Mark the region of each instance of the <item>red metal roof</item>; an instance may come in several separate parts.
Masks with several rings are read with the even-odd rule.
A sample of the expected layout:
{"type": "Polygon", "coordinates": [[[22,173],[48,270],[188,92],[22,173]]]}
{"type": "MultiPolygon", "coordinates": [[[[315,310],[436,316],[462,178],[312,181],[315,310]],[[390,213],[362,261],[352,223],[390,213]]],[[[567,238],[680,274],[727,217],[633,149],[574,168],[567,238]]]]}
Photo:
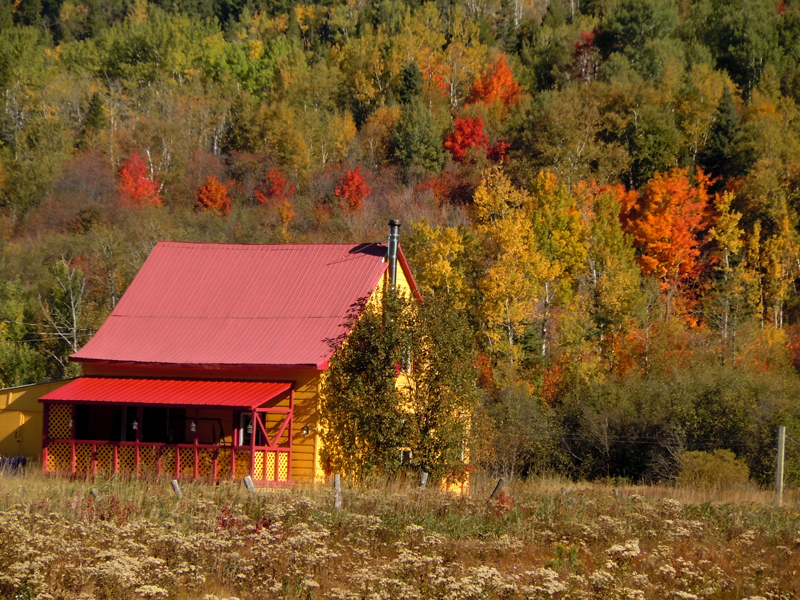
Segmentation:
{"type": "Polygon", "coordinates": [[[307,367],[322,368],[349,331],[348,325],[377,285],[387,268],[385,244],[339,245],[246,245],[161,242],[154,249],[114,310],[95,336],[71,358],[79,362],[94,361],[183,365],[307,367]]]}
{"type": "Polygon", "coordinates": [[[107,403],[133,405],[155,405],[229,407],[253,409],[291,388],[291,384],[282,382],[194,380],[81,377],[41,397],[41,401],[95,403],[107,403]]]}

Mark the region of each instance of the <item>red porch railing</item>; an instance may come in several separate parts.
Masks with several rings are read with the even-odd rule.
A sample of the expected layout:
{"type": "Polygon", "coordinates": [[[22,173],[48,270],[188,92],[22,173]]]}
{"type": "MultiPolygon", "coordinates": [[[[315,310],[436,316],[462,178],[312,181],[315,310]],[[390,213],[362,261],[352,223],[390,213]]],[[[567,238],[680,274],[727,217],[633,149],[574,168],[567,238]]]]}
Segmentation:
{"type": "Polygon", "coordinates": [[[293,408],[269,408],[257,409],[251,413],[252,430],[249,445],[239,445],[239,428],[234,426],[231,445],[215,445],[195,443],[174,444],[140,442],[137,429],[137,441],[114,442],[103,440],[75,440],[74,405],[45,404],[44,411],[43,467],[46,472],[75,475],[118,474],[132,476],[160,475],[178,478],[206,479],[215,480],[240,478],[250,474],[255,483],[266,484],[291,482],[293,408]],[[270,423],[265,422],[270,414],[277,415],[279,419],[270,423]],[[259,430],[264,443],[256,445],[259,430]],[[270,436],[268,428],[275,433],[270,436]]]}

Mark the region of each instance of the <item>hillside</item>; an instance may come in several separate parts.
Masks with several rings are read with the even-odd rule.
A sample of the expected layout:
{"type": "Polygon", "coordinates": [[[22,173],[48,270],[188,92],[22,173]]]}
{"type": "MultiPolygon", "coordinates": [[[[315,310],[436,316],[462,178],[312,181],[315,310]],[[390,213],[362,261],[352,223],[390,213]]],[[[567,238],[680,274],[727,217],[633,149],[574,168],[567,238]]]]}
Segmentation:
{"type": "MultiPolygon", "coordinates": [[[[483,410],[471,456],[477,465],[508,475],[555,469],[573,476],[661,480],[677,476],[683,451],[732,450],[761,484],[772,480],[775,426],[783,423],[800,440],[800,331],[798,210],[800,206],[800,1],[787,0],[621,0],[333,1],[307,5],[275,0],[86,0],[0,0],[0,244],[0,385],[9,386],[74,375],[78,367],[66,360],[100,327],[158,239],[255,243],[384,240],[387,218],[403,220],[402,243],[425,297],[440,300],[470,323],[483,410]]],[[[797,482],[800,457],[791,445],[787,474],[797,482]]]]}

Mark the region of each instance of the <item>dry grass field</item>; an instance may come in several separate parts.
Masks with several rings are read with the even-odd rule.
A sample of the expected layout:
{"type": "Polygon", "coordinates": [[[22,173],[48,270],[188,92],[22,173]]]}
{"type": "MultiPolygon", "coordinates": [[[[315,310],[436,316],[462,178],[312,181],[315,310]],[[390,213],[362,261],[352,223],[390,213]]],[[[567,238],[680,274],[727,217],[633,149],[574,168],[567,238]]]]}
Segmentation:
{"type": "Polygon", "coordinates": [[[653,487],[616,487],[545,480],[516,484],[498,501],[488,501],[492,482],[475,481],[468,496],[461,497],[395,483],[366,490],[344,490],[342,510],[333,510],[330,489],[263,490],[248,495],[241,485],[184,484],[184,498],[176,500],[167,482],[100,480],[89,482],[46,477],[35,473],[0,476],[0,597],[11,599],[167,598],[204,600],[273,598],[310,599],[481,599],[564,598],[787,599],[800,597],[800,496],[789,494],[784,508],[774,508],[771,493],[748,490],[720,493],[653,487]],[[96,500],[90,493],[92,486],[101,493],[96,500]]]}

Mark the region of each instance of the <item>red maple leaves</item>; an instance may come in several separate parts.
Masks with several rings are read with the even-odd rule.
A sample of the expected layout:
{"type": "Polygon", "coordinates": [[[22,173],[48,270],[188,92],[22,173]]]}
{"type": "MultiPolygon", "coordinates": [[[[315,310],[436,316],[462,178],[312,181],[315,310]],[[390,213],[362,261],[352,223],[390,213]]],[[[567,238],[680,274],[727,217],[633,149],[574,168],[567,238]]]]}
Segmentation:
{"type": "Polygon", "coordinates": [[[661,281],[662,290],[669,294],[673,293],[683,281],[695,278],[703,267],[699,260],[702,235],[709,226],[710,197],[708,191],[710,180],[701,170],[696,171],[694,186],[688,175],[688,169],[675,169],[667,173],[657,173],[642,191],[634,205],[623,208],[621,217],[624,229],[633,236],[642,255],[637,259],[644,274],[651,274],[661,281]]]}
{"type": "Polygon", "coordinates": [[[467,99],[467,104],[478,102],[491,103],[499,100],[507,107],[511,107],[517,102],[522,89],[520,85],[514,78],[513,74],[506,61],[505,56],[501,55],[485,72],[474,81],[467,99]]]}
{"type": "Polygon", "coordinates": [[[159,194],[160,184],[151,174],[142,157],[134,150],[121,164],[118,171],[119,179],[118,189],[120,206],[138,206],[142,207],[150,205],[157,206],[161,205],[162,199],[159,194]]]}
{"type": "Polygon", "coordinates": [[[345,208],[351,211],[358,211],[362,209],[364,199],[371,193],[371,189],[366,182],[361,170],[361,165],[356,168],[346,172],[344,176],[340,179],[336,188],[334,194],[343,203],[345,208]]]}
{"type": "Polygon", "coordinates": [[[227,216],[231,210],[231,200],[226,186],[213,176],[208,176],[205,183],[198,188],[196,197],[195,206],[196,210],[207,211],[214,211],[223,216],[227,216]]]}
{"type": "Polygon", "coordinates": [[[471,150],[477,148],[486,150],[488,146],[488,137],[485,132],[483,119],[479,116],[475,117],[457,117],[454,122],[454,127],[452,132],[447,135],[444,142],[444,146],[451,154],[455,162],[464,162],[471,150]]]}
{"type": "Polygon", "coordinates": [[[274,168],[269,171],[266,179],[261,181],[255,188],[253,193],[256,200],[264,206],[268,206],[280,204],[291,199],[297,191],[296,186],[291,182],[279,168],[274,168]]]}

